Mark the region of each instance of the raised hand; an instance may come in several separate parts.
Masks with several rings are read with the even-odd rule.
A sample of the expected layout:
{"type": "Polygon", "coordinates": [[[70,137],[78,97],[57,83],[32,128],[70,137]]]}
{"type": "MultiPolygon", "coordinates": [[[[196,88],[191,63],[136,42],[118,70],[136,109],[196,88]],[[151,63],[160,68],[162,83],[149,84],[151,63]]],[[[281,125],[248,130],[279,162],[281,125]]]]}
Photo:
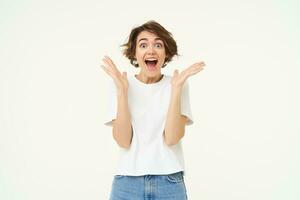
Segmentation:
{"type": "Polygon", "coordinates": [[[205,65],[205,63],[203,62],[199,62],[195,63],[181,72],[180,74],[177,69],[174,71],[173,76],[171,81],[172,87],[179,88],[181,88],[189,76],[196,74],[202,70],[205,65]]]}
{"type": "Polygon", "coordinates": [[[121,73],[113,62],[108,56],[104,56],[104,58],[102,59],[104,63],[104,65],[101,65],[102,69],[110,76],[111,76],[117,87],[118,91],[127,92],[128,90],[128,84],[127,73],[125,72],[121,73]]]}

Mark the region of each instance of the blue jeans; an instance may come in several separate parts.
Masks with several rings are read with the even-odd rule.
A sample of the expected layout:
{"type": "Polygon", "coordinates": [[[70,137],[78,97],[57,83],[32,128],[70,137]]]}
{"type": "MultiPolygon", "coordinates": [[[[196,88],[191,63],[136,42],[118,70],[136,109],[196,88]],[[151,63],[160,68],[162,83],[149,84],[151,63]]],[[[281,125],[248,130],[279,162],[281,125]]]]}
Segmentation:
{"type": "Polygon", "coordinates": [[[182,171],[171,174],[163,175],[153,175],[135,176],[131,176],[115,175],[113,181],[112,187],[110,195],[110,200],[187,200],[187,193],[184,181],[183,172],[182,171]]]}

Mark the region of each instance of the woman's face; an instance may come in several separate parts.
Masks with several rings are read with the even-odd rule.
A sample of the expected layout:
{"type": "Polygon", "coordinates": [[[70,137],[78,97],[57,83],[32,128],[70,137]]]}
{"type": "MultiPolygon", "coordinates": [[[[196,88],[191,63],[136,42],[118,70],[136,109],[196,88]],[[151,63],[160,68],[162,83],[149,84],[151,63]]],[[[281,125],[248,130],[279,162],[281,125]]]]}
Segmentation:
{"type": "Polygon", "coordinates": [[[135,54],[137,61],[138,64],[141,69],[141,73],[149,77],[154,77],[161,74],[161,69],[164,63],[166,57],[164,44],[162,40],[156,35],[147,31],[143,31],[137,36],[136,50],[135,54]]]}

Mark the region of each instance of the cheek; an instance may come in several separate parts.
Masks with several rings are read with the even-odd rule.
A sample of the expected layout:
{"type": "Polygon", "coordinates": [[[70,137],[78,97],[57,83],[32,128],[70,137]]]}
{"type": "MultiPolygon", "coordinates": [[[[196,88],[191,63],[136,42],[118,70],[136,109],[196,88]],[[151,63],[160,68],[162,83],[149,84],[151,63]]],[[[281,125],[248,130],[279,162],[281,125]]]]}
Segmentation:
{"type": "Polygon", "coordinates": [[[161,57],[163,61],[165,60],[166,56],[166,55],[163,51],[160,55],[160,59],[161,57]]]}
{"type": "Polygon", "coordinates": [[[143,57],[142,56],[137,54],[136,57],[138,62],[139,61],[143,61],[143,57]]]}
{"type": "Polygon", "coordinates": [[[143,53],[143,52],[139,50],[137,50],[135,56],[136,54],[137,59],[141,59],[143,56],[142,57],[143,53]]]}
{"type": "Polygon", "coordinates": [[[137,62],[139,63],[142,68],[143,65],[143,61],[144,63],[143,59],[143,55],[140,51],[136,51],[136,54],[135,54],[137,62]]]}
{"type": "Polygon", "coordinates": [[[165,49],[162,49],[158,51],[158,53],[160,56],[161,57],[165,57],[166,55],[165,49]]]}

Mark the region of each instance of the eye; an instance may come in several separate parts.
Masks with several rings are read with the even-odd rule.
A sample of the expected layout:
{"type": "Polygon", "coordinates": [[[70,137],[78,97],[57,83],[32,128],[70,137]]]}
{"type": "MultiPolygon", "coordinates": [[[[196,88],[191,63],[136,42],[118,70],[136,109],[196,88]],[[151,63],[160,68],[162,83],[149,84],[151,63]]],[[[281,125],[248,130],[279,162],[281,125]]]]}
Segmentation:
{"type": "Polygon", "coordinates": [[[161,43],[157,43],[156,42],[155,47],[161,48],[163,45],[161,43]]]}
{"type": "Polygon", "coordinates": [[[146,44],[145,43],[141,43],[139,46],[139,47],[144,48],[146,47],[146,44]]]}

